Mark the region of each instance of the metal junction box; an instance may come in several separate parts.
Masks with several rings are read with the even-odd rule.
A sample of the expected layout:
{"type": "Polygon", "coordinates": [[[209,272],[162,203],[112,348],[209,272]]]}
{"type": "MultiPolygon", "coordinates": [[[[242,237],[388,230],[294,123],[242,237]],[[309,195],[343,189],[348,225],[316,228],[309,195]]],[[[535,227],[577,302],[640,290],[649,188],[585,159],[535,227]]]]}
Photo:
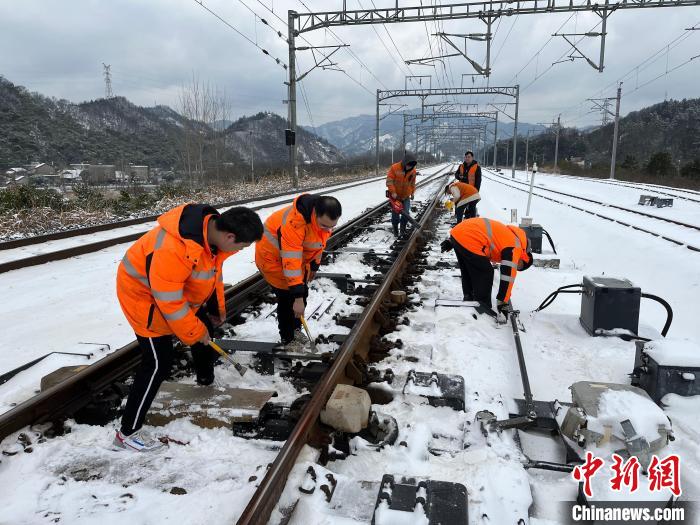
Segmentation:
{"type": "Polygon", "coordinates": [[[700,349],[694,348],[684,352],[682,348],[680,352],[673,348],[654,342],[637,341],[634,369],[631,376],[632,385],[638,386],[647,392],[652,399],[658,404],[665,395],[671,393],[683,396],[700,396],[700,349]]]}
{"type": "Polygon", "coordinates": [[[624,329],[634,334],[638,333],[641,292],[640,288],[633,285],[629,280],[604,277],[593,277],[583,276],[583,292],[581,304],[580,322],[586,331],[592,335],[600,335],[602,331],[617,329],[624,329]]]}
{"type": "Polygon", "coordinates": [[[533,224],[527,226],[521,225],[520,228],[525,232],[527,237],[530,241],[531,248],[533,253],[542,254],[542,243],[543,229],[541,225],[537,224],[533,224]]]}

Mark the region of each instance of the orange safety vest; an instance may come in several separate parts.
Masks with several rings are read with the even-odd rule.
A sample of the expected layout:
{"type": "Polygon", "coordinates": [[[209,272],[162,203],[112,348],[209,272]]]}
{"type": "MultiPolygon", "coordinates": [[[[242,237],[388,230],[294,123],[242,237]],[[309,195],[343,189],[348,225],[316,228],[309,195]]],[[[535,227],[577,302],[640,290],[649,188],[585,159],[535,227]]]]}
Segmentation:
{"type": "Polygon", "coordinates": [[[267,282],[275,288],[290,290],[296,298],[304,295],[304,285],[311,271],[316,271],[320,265],[323,252],[331,232],[319,229],[316,219],[316,214],[313,209],[317,196],[302,194],[295,199],[291,205],[275,212],[265,221],[263,239],[256,244],[255,261],[258,268],[267,282]]]}
{"type": "Polygon", "coordinates": [[[509,301],[519,262],[527,263],[530,259],[529,241],[525,233],[521,228],[511,225],[507,225],[495,220],[484,218],[473,218],[462,221],[450,231],[453,240],[465,249],[475,254],[488,257],[492,262],[500,264],[502,268],[500,279],[504,283],[508,286],[499,288],[499,299],[505,302],[509,301]],[[504,250],[512,256],[503,257],[504,250]],[[503,271],[506,266],[510,271],[503,271]]]}
{"type": "Polygon", "coordinates": [[[459,173],[459,179],[464,182],[468,183],[468,184],[476,187],[476,173],[479,166],[477,162],[474,162],[469,168],[465,179],[464,175],[465,169],[464,163],[460,164],[459,169],[458,167],[459,173]]]}
{"type": "Polygon", "coordinates": [[[197,204],[185,204],[166,212],[158,218],[158,226],[146,233],[129,248],[119,264],[117,275],[117,295],[124,314],[137,335],[144,337],[155,337],[173,334],[186,344],[192,345],[207,333],[207,327],[194,313],[214,295],[216,299],[219,314],[223,319],[226,315],[222,272],[223,262],[235,252],[212,251],[206,239],[210,218],[220,215],[215,209],[207,205],[197,204]]]}
{"type": "Polygon", "coordinates": [[[414,168],[407,172],[404,171],[404,167],[402,162],[392,164],[387,174],[386,184],[390,193],[396,193],[398,198],[403,200],[414,194],[416,186],[416,169],[414,168]]]}
{"type": "Polygon", "coordinates": [[[473,185],[458,181],[450,184],[450,189],[454,188],[458,190],[459,194],[455,207],[463,206],[471,202],[480,201],[480,196],[478,191],[473,185]]]}

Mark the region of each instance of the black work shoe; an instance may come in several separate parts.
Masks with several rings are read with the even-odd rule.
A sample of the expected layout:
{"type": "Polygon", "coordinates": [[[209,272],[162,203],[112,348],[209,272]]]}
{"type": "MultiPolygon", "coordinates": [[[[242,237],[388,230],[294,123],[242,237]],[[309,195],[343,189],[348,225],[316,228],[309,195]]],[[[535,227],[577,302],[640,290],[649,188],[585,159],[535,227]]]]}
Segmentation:
{"type": "Polygon", "coordinates": [[[198,385],[203,386],[208,386],[212,384],[215,377],[213,368],[211,371],[199,372],[197,374],[196,381],[198,385]]]}

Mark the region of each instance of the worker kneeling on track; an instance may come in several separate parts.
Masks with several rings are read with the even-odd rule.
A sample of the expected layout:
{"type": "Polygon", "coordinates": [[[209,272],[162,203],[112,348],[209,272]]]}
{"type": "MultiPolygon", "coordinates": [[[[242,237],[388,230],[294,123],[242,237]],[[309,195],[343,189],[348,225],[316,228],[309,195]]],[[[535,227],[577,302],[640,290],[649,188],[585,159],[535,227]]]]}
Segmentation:
{"type": "Polygon", "coordinates": [[[406,231],[406,227],[410,213],[410,209],[411,201],[414,197],[416,186],[416,177],[417,173],[416,169],[417,161],[413,154],[406,152],[403,160],[392,165],[388,171],[386,181],[388,197],[393,201],[398,201],[401,206],[396,206],[392,205],[391,222],[393,230],[395,236],[404,236],[406,231]]]}
{"type": "Polygon", "coordinates": [[[489,310],[493,307],[491,296],[494,269],[491,262],[500,264],[500,284],[497,296],[497,310],[504,313],[510,311],[510,298],[517,271],[527,270],[534,262],[527,236],[521,228],[485,218],[471,218],[458,223],[450,232],[450,239],[441,242],[441,249],[443,253],[454,248],[461,272],[462,286],[465,301],[476,301],[489,310]]]}
{"type": "Polygon", "coordinates": [[[473,185],[457,181],[447,185],[445,189],[445,194],[449,196],[449,201],[455,209],[456,222],[459,223],[464,219],[473,218],[477,216],[477,204],[480,200],[480,196],[478,190],[473,185]]]}
{"type": "Polygon", "coordinates": [[[260,239],[263,233],[263,224],[255,212],[245,207],[232,208],[221,214],[211,206],[203,204],[186,204],[167,212],[159,217],[157,226],[139,239],[128,249],[119,266],[117,276],[117,294],[122,310],[135,332],[143,356],[129,394],[119,430],[114,441],[116,448],[140,451],[152,450],[162,445],[140,430],[148,410],[163,380],[168,377],[175,355],[172,334],[191,347],[198,384],[209,385],[214,381],[214,365],[218,356],[208,345],[215,325],[223,323],[226,317],[222,271],[223,262],[234,253],[260,239]]]}
{"type": "Polygon", "coordinates": [[[301,318],[304,314],[308,292],[308,284],[314,277],[321,263],[323,251],[330,236],[342,213],[341,203],[334,197],[303,194],[297,197],[291,205],[275,212],[265,222],[264,238],[256,245],[255,261],[258,268],[265,279],[272,287],[277,299],[277,318],[279,331],[282,342],[288,350],[303,345],[305,339],[301,332],[301,318]]]}

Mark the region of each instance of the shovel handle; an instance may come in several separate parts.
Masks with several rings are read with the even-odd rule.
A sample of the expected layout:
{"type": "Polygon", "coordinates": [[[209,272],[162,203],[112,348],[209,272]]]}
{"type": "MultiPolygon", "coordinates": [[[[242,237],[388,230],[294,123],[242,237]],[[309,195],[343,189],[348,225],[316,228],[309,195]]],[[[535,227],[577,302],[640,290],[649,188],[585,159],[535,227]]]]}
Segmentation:
{"type": "Polygon", "coordinates": [[[229,354],[224,351],[220,346],[213,341],[209,341],[209,346],[212,348],[223,357],[231,364],[232,364],[242,377],[246,372],[247,368],[234,361],[229,354]]]}

